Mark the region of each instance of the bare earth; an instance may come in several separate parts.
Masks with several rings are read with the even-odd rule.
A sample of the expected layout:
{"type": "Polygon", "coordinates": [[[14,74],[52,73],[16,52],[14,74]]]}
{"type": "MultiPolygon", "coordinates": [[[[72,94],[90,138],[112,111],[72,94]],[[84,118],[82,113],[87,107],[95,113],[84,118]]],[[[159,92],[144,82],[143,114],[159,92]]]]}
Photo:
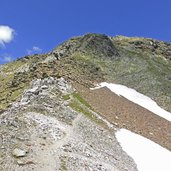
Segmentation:
{"type": "Polygon", "coordinates": [[[93,108],[109,121],[115,125],[120,128],[125,128],[130,130],[143,136],[148,138],[166,148],[170,150],[171,150],[171,126],[170,122],[158,116],[144,108],[128,100],[123,97],[120,97],[106,88],[103,88],[95,90],[91,90],[81,87],[83,86],[77,85],[77,89],[82,93],[84,97],[90,104],[93,108]]]}

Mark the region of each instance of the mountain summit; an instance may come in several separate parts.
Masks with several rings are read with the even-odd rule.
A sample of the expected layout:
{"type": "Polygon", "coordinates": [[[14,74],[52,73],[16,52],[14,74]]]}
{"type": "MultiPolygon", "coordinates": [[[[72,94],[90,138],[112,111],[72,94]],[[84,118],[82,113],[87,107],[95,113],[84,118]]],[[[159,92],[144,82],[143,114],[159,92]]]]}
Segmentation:
{"type": "MultiPolygon", "coordinates": [[[[72,38],[56,47],[51,52],[44,54],[37,54],[20,58],[12,62],[0,66],[0,146],[1,144],[0,153],[1,170],[59,170],[63,171],[70,170],[115,170],[119,171],[130,170],[137,170],[136,162],[123,151],[116,138],[114,132],[121,128],[127,129],[143,136],[170,150],[171,150],[171,140],[170,136],[171,126],[169,121],[161,117],[154,114],[153,111],[141,106],[122,95],[118,96],[116,92],[112,93],[107,87],[91,90],[102,82],[117,84],[127,86],[134,92],[136,91],[147,96],[165,110],[171,113],[171,44],[169,43],[148,38],[130,37],[120,36],[112,37],[101,34],[85,34],[87,35],[72,38]]],[[[136,94],[139,98],[144,96],[136,94]]]]}

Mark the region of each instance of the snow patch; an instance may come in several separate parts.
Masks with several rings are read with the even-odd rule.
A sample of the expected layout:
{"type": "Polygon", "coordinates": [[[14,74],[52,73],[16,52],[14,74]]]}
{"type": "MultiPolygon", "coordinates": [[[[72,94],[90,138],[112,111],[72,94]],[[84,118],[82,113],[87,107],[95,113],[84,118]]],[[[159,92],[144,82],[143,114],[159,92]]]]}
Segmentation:
{"type": "Polygon", "coordinates": [[[157,115],[161,117],[167,119],[165,120],[171,121],[171,113],[163,109],[157,105],[157,103],[150,98],[142,94],[131,88],[125,87],[127,86],[117,84],[102,82],[97,87],[93,88],[91,88],[91,90],[100,89],[98,88],[106,87],[119,96],[122,96],[131,101],[143,107],[157,115]]]}
{"type": "Polygon", "coordinates": [[[152,141],[130,131],[125,129],[122,129],[117,132],[116,133],[116,137],[121,146],[126,153],[132,157],[137,165],[138,170],[141,171],[171,171],[171,152],[157,144],[152,141]]]}

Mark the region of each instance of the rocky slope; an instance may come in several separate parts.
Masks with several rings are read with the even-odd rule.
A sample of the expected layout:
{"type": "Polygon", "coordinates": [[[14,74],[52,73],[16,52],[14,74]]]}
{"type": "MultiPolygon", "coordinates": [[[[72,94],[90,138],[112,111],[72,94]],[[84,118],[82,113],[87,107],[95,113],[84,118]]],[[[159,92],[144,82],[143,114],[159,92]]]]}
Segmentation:
{"type": "Polygon", "coordinates": [[[121,36],[113,37],[109,37],[104,35],[94,34],[87,34],[87,35],[70,39],[56,48],[51,53],[40,55],[27,56],[0,67],[0,94],[0,109],[2,110],[9,106],[11,102],[15,101],[22,93],[24,89],[28,87],[31,80],[35,78],[45,78],[49,76],[59,78],[62,76],[71,81],[77,82],[87,87],[103,80],[127,85],[128,86],[134,88],[143,93],[149,96],[159,103],[163,107],[171,112],[171,106],[170,102],[171,98],[171,79],[170,75],[171,69],[171,45],[168,43],[146,38],[130,38],[121,36]]]}
{"type": "Polygon", "coordinates": [[[0,156],[1,170],[70,170],[116,170],[120,171],[129,170],[137,170],[134,162],[121,148],[115,137],[114,132],[119,128],[124,127],[149,138],[166,148],[171,149],[169,135],[170,129],[170,123],[137,106],[123,99],[116,97],[105,90],[100,90],[92,92],[88,89],[103,81],[113,82],[121,84],[131,87],[155,100],[159,105],[171,112],[171,48],[171,44],[165,42],[144,38],[130,38],[121,36],[113,37],[97,34],[89,34],[82,36],[73,38],[63,43],[47,54],[27,56],[7,64],[0,66],[0,156]],[[155,123],[148,124],[153,119],[155,123]],[[141,111],[141,116],[136,115],[141,111]]]}

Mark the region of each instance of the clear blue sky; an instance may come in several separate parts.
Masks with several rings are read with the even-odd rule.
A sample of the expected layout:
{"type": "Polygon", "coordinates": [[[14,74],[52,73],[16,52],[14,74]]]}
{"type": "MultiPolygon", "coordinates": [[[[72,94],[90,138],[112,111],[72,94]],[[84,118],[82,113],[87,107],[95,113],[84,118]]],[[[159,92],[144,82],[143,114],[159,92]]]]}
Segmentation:
{"type": "Polygon", "coordinates": [[[2,59],[6,56],[13,58],[25,56],[29,53],[41,52],[42,48],[42,53],[50,51],[52,49],[60,43],[71,37],[84,34],[89,32],[102,33],[113,36],[118,35],[148,37],[162,40],[171,41],[171,0],[87,0],[83,1],[79,0],[0,0],[0,25],[5,25],[15,30],[15,35],[13,40],[9,43],[5,43],[5,47],[0,47],[0,63],[3,63],[8,60],[2,59]]]}

